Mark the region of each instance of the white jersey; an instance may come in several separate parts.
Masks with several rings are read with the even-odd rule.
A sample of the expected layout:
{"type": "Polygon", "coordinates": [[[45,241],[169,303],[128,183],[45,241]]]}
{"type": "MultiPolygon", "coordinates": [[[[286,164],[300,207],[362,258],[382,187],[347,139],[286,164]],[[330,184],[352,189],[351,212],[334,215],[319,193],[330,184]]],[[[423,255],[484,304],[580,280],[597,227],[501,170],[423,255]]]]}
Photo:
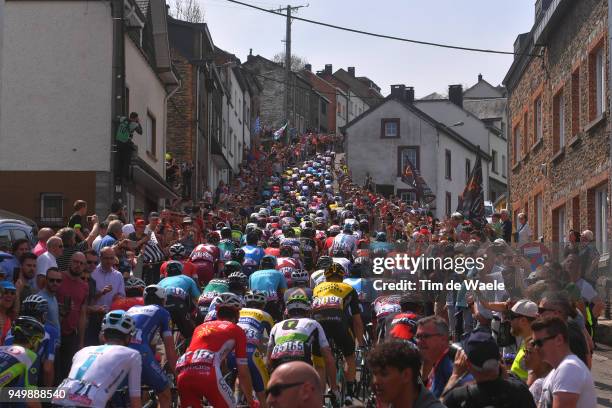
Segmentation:
{"type": "Polygon", "coordinates": [[[135,350],[121,345],[103,345],[83,348],[75,354],[69,376],[60,384],[58,389],[65,391],[65,397],[52,400],[54,404],[65,406],[96,407],[104,407],[127,376],[130,397],[141,396],[141,377],[142,365],[141,354],[135,350]]]}

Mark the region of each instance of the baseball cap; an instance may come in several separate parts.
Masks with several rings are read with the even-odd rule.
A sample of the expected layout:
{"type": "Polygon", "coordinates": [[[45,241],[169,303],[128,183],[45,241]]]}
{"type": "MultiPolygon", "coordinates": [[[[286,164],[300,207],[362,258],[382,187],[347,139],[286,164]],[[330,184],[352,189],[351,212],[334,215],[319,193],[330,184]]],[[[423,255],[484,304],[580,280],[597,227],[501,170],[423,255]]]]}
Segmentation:
{"type": "Polygon", "coordinates": [[[146,225],[146,222],[144,220],[140,219],[139,219],[135,221],[134,226],[138,227],[142,227],[146,225]]]}
{"type": "Polygon", "coordinates": [[[482,330],[474,330],[464,342],[464,349],[468,359],[472,365],[479,369],[493,369],[499,365],[499,348],[495,340],[489,332],[482,330]]]}
{"type": "Polygon", "coordinates": [[[134,210],[133,213],[134,214],[144,214],[144,211],[142,209],[138,208],[134,210]]]}
{"type": "Polygon", "coordinates": [[[122,231],[124,235],[128,235],[135,232],[135,229],[133,224],[126,224],[122,227],[122,231]]]}
{"type": "Polygon", "coordinates": [[[154,218],[158,218],[160,217],[158,212],[153,211],[149,213],[149,219],[154,218]]]}
{"type": "Polygon", "coordinates": [[[0,289],[3,289],[16,290],[16,288],[12,282],[4,280],[5,281],[0,281],[0,289]]]}
{"type": "Polygon", "coordinates": [[[522,299],[515,303],[515,304],[511,309],[512,313],[514,314],[532,318],[536,318],[538,315],[538,305],[532,301],[526,299],[522,299]]]}

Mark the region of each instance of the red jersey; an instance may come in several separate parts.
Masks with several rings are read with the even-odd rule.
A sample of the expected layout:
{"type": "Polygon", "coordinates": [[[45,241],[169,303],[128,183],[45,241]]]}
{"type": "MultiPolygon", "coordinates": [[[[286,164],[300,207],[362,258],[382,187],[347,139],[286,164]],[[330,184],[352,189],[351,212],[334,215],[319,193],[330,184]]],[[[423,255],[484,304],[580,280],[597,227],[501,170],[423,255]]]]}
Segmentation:
{"type": "Polygon", "coordinates": [[[390,324],[389,336],[393,338],[401,339],[406,340],[412,340],[416,332],[417,322],[419,318],[417,315],[411,312],[405,313],[400,313],[394,316],[390,324]]]}
{"type": "Polygon", "coordinates": [[[331,236],[325,240],[324,248],[326,251],[330,251],[329,250],[333,244],[335,237],[331,236]]]}
{"type": "Polygon", "coordinates": [[[220,251],[218,247],[214,245],[206,244],[199,244],[193,251],[190,256],[189,260],[192,262],[207,262],[216,263],[220,258],[220,251]]]}
{"type": "MultiPolygon", "coordinates": [[[[196,268],[194,264],[187,260],[183,261],[180,262],[183,264],[183,270],[182,274],[193,278],[197,278],[197,272],[196,268]]],[[[167,271],[166,273],[167,264],[171,261],[166,261],[161,265],[160,270],[160,275],[163,277],[167,277],[167,271]]]]}
{"type": "Polygon", "coordinates": [[[134,306],[144,306],[144,302],[143,297],[118,297],[113,301],[111,306],[111,310],[121,310],[126,311],[134,306]]]}
{"type": "Polygon", "coordinates": [[[264,254],[278,257],[276,258],[280,257],[280,248],[268,247],[264,250],[264,254]]]}
{"type": "Polygon", "coordinates": [[[181,356],[177,362],[177,371],[194,366],[212,366],[219,367],[226,357],[229,352],[234,351],[236,358],[237,364],[247,364],[246,339],[245,332],[238,325],[228,321],[215,320],[204,323],[195,328],[191,342],[185,354],[181,356]]]}

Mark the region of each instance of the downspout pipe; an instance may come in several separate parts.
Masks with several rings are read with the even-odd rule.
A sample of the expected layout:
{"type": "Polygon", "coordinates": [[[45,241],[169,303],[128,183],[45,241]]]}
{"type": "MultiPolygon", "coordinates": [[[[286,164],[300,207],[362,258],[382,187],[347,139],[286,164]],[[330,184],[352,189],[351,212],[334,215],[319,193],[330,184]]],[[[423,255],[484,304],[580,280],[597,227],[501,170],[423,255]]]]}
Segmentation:
{"type": "Polygon", "coordinates": [[[116,175],[116,169],[118,162],[117,147],[115,137],[119,124],[119,117],[126,116],[125,97],[125,48],[124,37],[123,0],[112,0],[111,7],[111,13],[113,24],[113,43],[112,66],[112,85],[113,89],[112,93],[111,108],[110,161],[110,169],[109,192],[108,197],[112,197],[115,200],[124,201],[125,193],[123,190],[123,180],[120,175],[116,175]]]}

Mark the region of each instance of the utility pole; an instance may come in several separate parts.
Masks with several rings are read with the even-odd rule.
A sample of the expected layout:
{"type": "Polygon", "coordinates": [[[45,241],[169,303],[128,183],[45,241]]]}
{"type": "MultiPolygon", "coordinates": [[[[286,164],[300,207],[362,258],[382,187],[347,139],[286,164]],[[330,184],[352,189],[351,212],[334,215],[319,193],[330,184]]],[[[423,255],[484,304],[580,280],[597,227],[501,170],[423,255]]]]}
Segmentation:
{"type": "MultiPolygon", "coordinates": [[[[296,6],[287,5],[286,8],[280,8],[273,11],[286,12],[286,28],[285,51],[285,96],[283,106],[283,110],[287,124],[286,129],[286,141],[288,145],[290,141],[289,125],[290,123],[289,113],[290,107],[289,98],[291,86],[291,19],[292,11],[296,11],[301,8],[310,6],[307,3],[306,5],[296,6]]],[[[292,102],[295,108],[295,101],[292,102]]]]}

